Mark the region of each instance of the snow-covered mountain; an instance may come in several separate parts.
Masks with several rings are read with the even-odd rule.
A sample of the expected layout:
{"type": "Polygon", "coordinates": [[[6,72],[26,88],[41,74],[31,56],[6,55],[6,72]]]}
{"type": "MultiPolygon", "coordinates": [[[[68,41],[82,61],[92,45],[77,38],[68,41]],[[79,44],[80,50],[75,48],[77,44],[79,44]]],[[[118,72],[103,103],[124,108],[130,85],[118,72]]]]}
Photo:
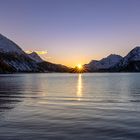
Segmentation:
{"type": "Polygon", "coordinates": [[[33,52],[27,55],[30,57],[30,58],[38,63],[45,61],[35,52],[33,52]]]}
{"type": "Polygon", "coordinates": [[[40,70],[38,66],[24,51],[16,44],[12,41],[2,35],[0,35],[0,62],[3,66],[3,67],[0,68],[2,72],[3,71],[5,71],[1,69],[4,69],[4,65],[7,67],[8,67],[9,71],[18,72],[36,72],[40,70]]]}
{"type": "MultiPolygon", "coordinates": [[[[19,46],[12,41],[0,34],[0,73],[19,72],[71,72],[71,68],[69,68],[63,65],[47,62],[41,59],[41,58],[38,54],[34,52],[30,54],[26,54],[19,46]]],[[[118,55],[112,54],[107,57],[100,60],[92,60],[89,64],[85,64],[84,67],[87,72],[140,72],[140,47],[138,46],[131,51],[124,57],[122,57],[118,55]]]]}
{"type": "Polygon", "coordinates": [[[60,65],[47,62],[44,61],[34,52],[30,54],[26,54],[21,48],[12,41],[0,34],[0,73],[19,72],[55,72],[62,72],[62,71],[66,72],[70,69],[64,66],[60,66],[60,65]]]}
{"type": "Polygon", "coordinates": [[[4,36],[0,34],[0,52],[3,53],[12,53],[23,54],[24,53],[22,49],[16,44],[15,43],[4,36]]]}
{"type": "Polygon", "coordinates": [[[123,62],[122,65],[123,66],[129,65],[128,64],[129,62],[136,61],[140,61],[140,47],[136,46],[138,47],[136,47],[128,53],[128,55],[124,57],[123,61],[121,62],[123,62]]]}
{"type": "MultiPolygon", "coordinates": [[[[0,64],[1,62],[4,66],[4,64],[8,66],[11,71],[11,68],[13,72],[39,72],[40,70],[40,69],[36,63],[36,62],[29,58],[27,54],[21,54],[13,53],[9,52],[11,53],[6,53],[0,52],[0,64]]],[[[2,70],[5,67],[1,67],[2,70]]]]}
{"type": "Polygon", "coordinates": [[[122,57],[118,55],[112,54],[107,57],[100,60],[101,61],[93,60],[88,64],[85,64],[84,67],[87,71],[88,72],[140,72],[140,47],[138,46],[136,47],[129,52],[125,57],[122,57]]]}
{"type": "Polygon", "coordinates": [[[105,71],[116,65],[118,63],[119,63],[122,58],[120,55],[113,54],[109,55],[109,56],[98,61],[99,60],[93,60],[88,64],[84,65],[85,69],[87,69],[87,70],[92,72],[97,71],[105,71]]]}
{"type": "Polygon", "coordinates": [[[129,52],[114,68],[113,67],[113,71],[120,71],[135,72],[140,72],[140,47],[138,46],[136,47],[129,52]]]}

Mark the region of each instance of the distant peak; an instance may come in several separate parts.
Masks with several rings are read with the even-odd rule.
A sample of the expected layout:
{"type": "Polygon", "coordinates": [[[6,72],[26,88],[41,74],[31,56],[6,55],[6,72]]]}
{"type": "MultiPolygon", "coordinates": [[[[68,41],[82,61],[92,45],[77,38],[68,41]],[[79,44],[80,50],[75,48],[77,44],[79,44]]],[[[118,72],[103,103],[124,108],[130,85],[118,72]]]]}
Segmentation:
{"type": "Polygon", "coordinates": [[[33,60],[37,62],[43,62],[44,60],[35,52],[33,52],[27,55],[33,60]]]}
{"type": "Polygon", "coordinates": [[[33,53],[30,53],[30,55],[37,55],[37,56],[39,55],[35,52],[31,52],[33,53]]]}
{"type": "Polygon", "coordinates": [[[115,54],[109,54],[111,55],[107,56],[107,58],[112,57],[122,57],[122,56],[115,54]]]}

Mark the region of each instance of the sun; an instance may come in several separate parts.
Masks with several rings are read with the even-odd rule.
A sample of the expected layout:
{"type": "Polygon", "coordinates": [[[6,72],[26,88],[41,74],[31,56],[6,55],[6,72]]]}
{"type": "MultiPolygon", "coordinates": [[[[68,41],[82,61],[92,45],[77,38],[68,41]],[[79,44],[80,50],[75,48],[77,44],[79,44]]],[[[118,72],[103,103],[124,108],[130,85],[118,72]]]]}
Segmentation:
{"type": "Polygon", "coordinates": [[[77,68],[80,70],[84,67],[80,64],[77,64],[77,68]]]}
{"type": "Polygon", "coordinates": [[[72,70],[73,73],[82,73],[86,72],[84,66],[85,65],[83,65],[79,63],[79,64],[76,65],[72,70]]]}

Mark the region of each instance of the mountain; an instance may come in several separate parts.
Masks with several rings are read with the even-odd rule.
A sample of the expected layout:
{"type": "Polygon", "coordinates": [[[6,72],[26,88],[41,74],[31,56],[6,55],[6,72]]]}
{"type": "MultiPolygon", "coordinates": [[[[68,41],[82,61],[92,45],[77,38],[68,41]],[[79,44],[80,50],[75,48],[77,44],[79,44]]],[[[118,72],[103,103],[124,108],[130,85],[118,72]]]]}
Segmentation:
{"type": "Polygon", "coordinates": [[[0,35],[0,52],[3,53],[13,53],[20,54],[24,54],[23,50],[16,44],[12,41],[7,38],[1,34],[0,35]]]}
{"type": "Polygon", "coordinates": [[[56,64],[49,62],[45,61],[37,64],[42,68],[44,72],[70,72],[70,68],[66,66],[60,64],[56,64]]]}
{"type": "Polygon", "coordinates": [[[140,72],[140,47],[138,46],[136,47],[127,54],[117,65],[110,69],[113,71],[124,72],[140,72]]]}
{"type": "Polygon", "coordinates": [[[119,63],[122,58],[120,55],[112,54],[110,55],[109,56],[98,61],[99,60],[92,60],[89,64],[85,64],[84,66],[84,70],[85,69],[90,72],[106,71],[107,71],[111,68],[113,67],[118,63],[119,63]]]}
{"type": "MultiPolygon", "coordinates": [[[[29,58],[27,54],[23,54],[9,53],[1,53],[0,51],[0,62],[4,65],[6,65],[10,68],[8,69],[12,69],[13,72],[37,72],[41,71],[36,62],[29,58]]],[[[2,66],[1,69],[3,68],[2,66]]]]}
{"type": "Polygon", "coordinates": [[[40,63],[44,61],[36,52],[31,52],[33,53],[27,55],[30,57],[30,58],[38,63],[40,63]]]}
{"type": "Polygon", "coordinates": [[[112,54],[107,57],[102,59],[98,61],[99,60],[92,60],[89,64],[85,64],[84,67],[84,69],[88,72],[140,72],[140,47],[138,46],[136,47],[129,52],[125,57],[122,57],[118,55],[112,54]]]}
{"type": "Polygon", "coordinates": [[[100,60],[93,60],[88,64],[83,65],[84,69],[82,71],[78,71],[80,70],[76,68],[70,68],[63,65],[51,63],[51,62],[44,61],[38,54],[34,52],[30,54],[26,54],[18,45],[9,39],[4,36],[0,34],[0,73],[8,73],[27,72],[75,72],[76,71],[81,72],[113,72],[140,72],[140,47],[138,46],[136,47],[128,53],[125,57],[121,57],[120,55],[112,54],[107,57],[100,60]]]}
{"type": "Polygon", "coordinates": [[[36,63],[35,61],[30,58],[29,57],[19,46],[12,41],[0,34],[0,64],[1,62],[0,72],[39,72],[40,70],[40,69],[36,63]]]}
{"type": "Polygon", "coordinates": [[[11,73],[20,72],[63,72],[68,72],[69,68],[68,68],[65,66],[60,65],[51,63],[50,62],[46,62],[41,59],[40,56],[39,56],[34,52],[30,54],[26,54],[19,46],[12,41],[0,34],[0,73],[11,73]]]}

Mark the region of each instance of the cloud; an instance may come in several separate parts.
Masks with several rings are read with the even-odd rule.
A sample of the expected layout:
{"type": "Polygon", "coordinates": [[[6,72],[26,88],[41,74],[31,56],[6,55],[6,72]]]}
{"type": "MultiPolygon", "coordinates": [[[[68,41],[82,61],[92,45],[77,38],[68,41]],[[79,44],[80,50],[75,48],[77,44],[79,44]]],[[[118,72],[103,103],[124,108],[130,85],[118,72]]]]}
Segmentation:
{"type": "Polygon", "coordinates": [[[29,54],[31,54],[29,53],[35,52],[39,55],[43,55],[47,54],[47,50],[43,51],[38,51],[26,50],[28,51],[24,51],[29,54]]]}
{"type": "Polygon", "coordinates": [[[25,51],[27,54],[31,54],[32,52],[36,52],[42,59],[47,60],[52,58],[49,56],[48,55],[48,51],[46,50],[42,51],[36,50],[29,50],[25,51]]]}

